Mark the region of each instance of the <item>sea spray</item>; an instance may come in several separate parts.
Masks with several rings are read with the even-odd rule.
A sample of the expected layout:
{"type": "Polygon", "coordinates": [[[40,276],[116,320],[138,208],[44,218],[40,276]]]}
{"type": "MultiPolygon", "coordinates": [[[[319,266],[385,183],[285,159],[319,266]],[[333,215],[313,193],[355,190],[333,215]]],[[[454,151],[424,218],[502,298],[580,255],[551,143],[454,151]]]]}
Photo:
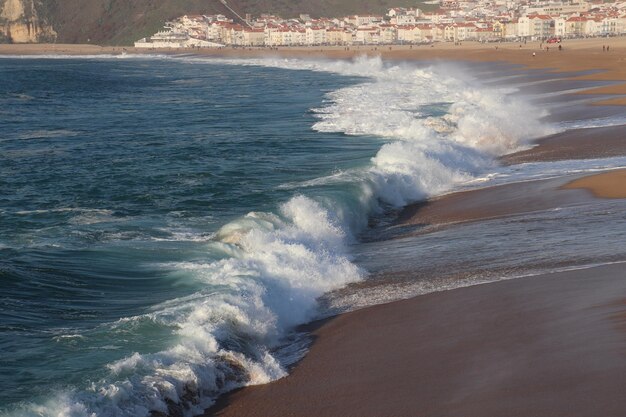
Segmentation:
{"type": "MultiPolygon", "coordinates": [[[[379,57],[360,57],[352,61],[307,61],[287,59],[235,60],[218,61],[234,64],[270,66],[298,70],[322,71],[363,78],[363,82],[327,93],[323,106],[313,109],[319,120],[312,128],[321,132],[338,132],[350,135],[382,137],[388,141],[372,160],[372,165],[366,169],[327,178],[329,182],[350,182],[357,178],[363,183],[363,191],[371,200],[361,205],[367,211],[376,210],[378,201],[398,207],[414,201],[443,193],[482,174],[496,165],[494,157],[529,147],[533,139],[552,133],[555,129],[539,121],[548,111],[533,106],[522,97],[513,95],[517,89],[486,87],[471,77],[471,71],[464,73],[450,64],[441,64],[417,69],[414,64],[386,62],[379,57]]],[[[192,59],[193,63],[205,61],[192,59]]]]}
{"type": "Polygon", "coordinates": [[[190,271],[195,279],[205,284],[207,289],[184,298],[174,299],[153,307],[151,312],[142,316],[125,318],[111,325],[111,329],[122,327],[137,321],[150,321],[171,327],[178,338],[178,343],[165,351],[143,354],[137,353],[108,365],[108,376],[93,383],[85,390],[64,393],[43,405],[27,405],[15,415],[73,416],[146,416],[154,412],[169,413],[198,414],[209,406],[218,394],[243,385],[266,383],[286,375],[285,371],[271,350],[280,345],[288,330],[315,317],[316,298],[324,293],[361,279],[361,273],[347,255],[347,236],[333,214],[309,197],[295,196],[281,207],[280,214],[251,213],[240,220],[224,226],[216,235],[213,250],[223,252],[226,258],[209,264],[191,263],[172,265],[180,270],[190,271]]]}
{"type": "MultiPolygon", "coordinates": [[[[208,340],[221,333],[228,340],[245,329],[236,339],[246,341],[245,356],[237,358],[243,369],[255,371],[235,383],[262,383],[282,376],[280,367],[266,347],[276,346],[287,330],[314,317],[316,298],[324,293],[360,279],[362,275],[349,259],[347,243],[363,224],[351,222],[347,206],[360,207],[362,218],[379,208],[378,201],[398,207],[423,198],[445,192],[493,166],[493,157],[527,146],[531,139],[546,134],[546,128],[533,117],[532,108],[522,100],[510,97],[511,90],[485,89],[466,80],[438,75],[434,69],[416,69],[409,65],[390,65],[378,59],[361,58],[353,62],[314,62],[286,60],[255,61],[251,64],[332,72],[344,75],[364,77],[364,82],[329,93],[323,107],[314,110],[320,120],[312,129],[324,132],[338,131],[350,135],[365,135],[382,137],[388,140],[373,159],[370,168],[344,178],[349,181],[360,180],[360,195],[344,196],[338,200],[321,203],[303,196],[296,196],[282,206],[280,216],[256,213],[223,227],[217,235],[220,242],[238,248],[239,254],[210,265],[188,265],[211,286],[236,281],[237,293],[214,304],[218,311],[226,305],[236,305],[235,312],[228,322],[238,324],[227,331],[217,331],[205,317],[208,308],[201,306],[203,321],[191,321],[190,335],[203,329],[208,340]],[[439,112],[432,110],[432,103],[438,103],[439,112]]],[[[209,384],[213,389],[202,394],[209,397],[226,388],[209,384]]]]}
{"type": "Polygon", "coordinates": [[[110,363],[88,386],[62,392],[44,405],[25,404],[16,415],[73,416],[146,416],[153,412],[200,414],[219,394],[239,386],[269,382],[285,375],[284,363],[277,350],[294,327],[316,317],[318,296],[362,279],[365,274],[351,260],[350,245],[367,224],[367,217],[385,205],[398,206],[447,191],[494,166],[493,157],[527,145],[528,140],[543,133],[544,127],[534,120],[537,115],[522,100],[508,96],[512,90],[485,89],[472,80],[449,75],[446,67],[418,68],[409,64],[386,63],[377,58],[360,58],[355,61],[249,60],[209,60],[189,57],[176,60],[201,65],[224,64],[262,66],[333,73],[362,79],[359,83],[327,93],[325,102],[311,110],[319,120],[311,127],[318,132],[333,132],[370,137],[382,145],[369,164],[281,188],[299,190],[275,212],[252,212],[223,226],[205,246],[213,261],[194,260],[163,265],[197,281],[201,289],[187,296],[177,298],[152,306],[149,312],[102,326],[102,332],[129,331],[138,323],[154,323],[170,329],[174,340],[164,349],[141,351],[110,363]],[[325,192],[324,184],[342,184],[340,191],[325,192]]]}

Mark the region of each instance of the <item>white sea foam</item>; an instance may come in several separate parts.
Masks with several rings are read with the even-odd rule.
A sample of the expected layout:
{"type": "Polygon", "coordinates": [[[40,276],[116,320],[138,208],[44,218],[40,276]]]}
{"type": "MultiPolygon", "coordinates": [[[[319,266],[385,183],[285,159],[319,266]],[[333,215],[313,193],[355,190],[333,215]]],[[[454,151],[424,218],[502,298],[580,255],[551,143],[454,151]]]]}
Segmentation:
{"type": "Polygon", "coordinates": [[[576,129],[583,129],[605,127],[626,125],[626,115],[615,115],[617,116],[604,117],[582,120],[566,121],[558,123],[557,126],[560,131],[564,131],[576,129]]]}
{"type": "Polygon", "coordinates": [[[389,142],[382,147],[365,171],[345,172],[321,179],[309,181],[299,186],[317,185],[321,182],[349,182],[359,177],[373,199],[397,206],[445,192],[486,172],[495,166],[494,157],[529,147],[532,139],[557,131],[539,121],[546,113],[529,104],[524,98],[511,95],[516,89],[485,87],[451,67],[444,64],[421,69],[409,64],[384,63],[380,58],[359,58],[353,62],[345,61],[307,61],[284,59],[246,60],[223,60],[218,62],[270,66],[281,68],[330,72],[348,76],[365,77],[363,82],[328,93],[322,107],[314,110],[319,119],[312,129],[324,132],[340,132],[349,135],[365,135],[386,138],[389,142]]]}
{"type": "Polygon", "coordinates": [[[279,214],[253,213],[221,228],[212,248],[229,256],[221,260],[207,264],[187,262],[168,266],[190,275],[208,289],[183,298],[175,299],[153,307],[153,311],[143,316],[126,318],[111,325],[111,332],[136,321],[146,320],[173,328],[178,342],[165,351],[148,354],[137,353],[108,365],[108,376],[85,389],[60,395],[43,407],[39,405],[28,405],[16,415],[71,416],[148,416],[150,411],[170,412],[175,405],[187,416],[202,412],[218,394],[242,385],[266,383],[285,375],[285,370],[271,349],[279,346],[289,329],[314,318],[316,311],[316,299],[324,293],[361,279],[361,273],[347,255],[348,236],[339,219],[327,208],[307,197],[295,196],[282,206],[279,214]]]}
{"type": "Polygon", "coordinates": [[[473,180],[465,184],[464,187],[475,187],[477,183],[483,185],[487,182],[491,185],[497,185],[507,183],[521,182],[530,181],[560,177],[567,175],[584,174],[616,169],[626,168],[626,157],[622,156],[617,157],[577,160],[566,160],[560,161],[528,163],[502,167],[486,175],[477,177],[473,180]]]}
{"type": "Polygon", "coordinates": [[[521,99],[509,96],[510,90],[482,88],[442,67],[421,69],[408,65],[387,64],[378,59],[360,59],[354,62],[342,61],[258,60],[234,61],[185,58],[189,62],[268,66],[298,70],[322,71],[363,78],[362,82],[327,94],[325,102],[315,112],[320,120],[312,127],[318,131],[382,137],[387,141],[367,166],[312,182],[308,185],[342,182],[354,184],[360,193],[336,202],[322,197],[297,195],[281,206],[280,213],[252,213],[222,227],[208,247],[218,261],[204,263],[192,262],[167,265],[205,285],[206,290],[156,306],[144,316],[127,318],[111,325],[111,331],[134,322],[147,320],[172,328],[177,341],[168,349],[154,353],[136,353],[107,366],[108,375],[87,389],[59,395],[46,406],[26,406],[21,415],[58,416],[147,416],[152,411],[169,412],[174,406],[187,415],[199,413],[220,393],[241,385],[263,383],[282,377],[286,373],[275,350],[294,327],[315,317],[318,296],[361,279],[364,273],[351,262],[348,245],[379,201],[397,206],[445,191],[485,173],[493,164],[493,157],[526,146],[531,138],[545,134],[547,129],[532,117],[541,116],[521,99]]]}

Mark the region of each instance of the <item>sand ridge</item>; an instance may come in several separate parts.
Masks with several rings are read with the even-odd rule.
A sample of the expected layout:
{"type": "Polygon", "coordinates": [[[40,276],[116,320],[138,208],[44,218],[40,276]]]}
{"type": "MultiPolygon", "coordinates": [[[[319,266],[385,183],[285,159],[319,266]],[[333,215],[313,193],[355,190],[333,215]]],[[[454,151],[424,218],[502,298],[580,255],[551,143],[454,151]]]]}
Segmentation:
{"type": "Polygon", "coordinates": [[[575,180],[562,187],[564,189],[575,189],[582,188],[590,191],[597,197],[603,198],[620,199],[626,198],[626,169],[620,169],[589,176],[575,180]]]}

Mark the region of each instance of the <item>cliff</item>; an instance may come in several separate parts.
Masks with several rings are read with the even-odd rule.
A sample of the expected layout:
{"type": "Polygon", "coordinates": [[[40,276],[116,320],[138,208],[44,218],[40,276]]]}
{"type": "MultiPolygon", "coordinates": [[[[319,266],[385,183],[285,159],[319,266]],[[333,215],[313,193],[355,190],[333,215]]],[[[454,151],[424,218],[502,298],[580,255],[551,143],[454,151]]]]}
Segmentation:
{"type": "Polygon", "coordinates": [[[45,17],[40,16],[40,10],[44,9],[43,2],[32,0],[0,0],[0,42],[25,43],[52,42],[56,40],[57,34],[49,23],[45,17]]]}

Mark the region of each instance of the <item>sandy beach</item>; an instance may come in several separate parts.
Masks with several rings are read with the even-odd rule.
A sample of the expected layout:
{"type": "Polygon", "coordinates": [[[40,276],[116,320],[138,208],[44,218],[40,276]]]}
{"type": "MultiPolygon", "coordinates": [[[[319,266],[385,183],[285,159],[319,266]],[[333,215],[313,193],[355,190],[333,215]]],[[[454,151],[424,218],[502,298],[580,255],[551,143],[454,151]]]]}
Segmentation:
{"type": "Polygon", "coordinates": [[[608,127],[579,129],[559,133],[540,139],[536,147],[503,156],[500,161],[505,164],[509,165],[532,162],[540,162],[555,161],[567,159],[580,159],[603,158],[626,155],[626,125],[608,127]]]}
{"type": "MultiPolygon", "coordinates": [[[[62,44],[0,44],[0,55],[76,55],[127,54],[193,54],[210,56],[247,57],[281,56],[281,57],[346,59],[362,55],[380,56],[386,59],[409,60],[456,60],[486,62],[505,62],[524,66],[530,68],[564,72],[594,72],[577,76],[576,79],[616,81],[618,85],[589,90],[585,94],[602,94],[615,95],[626,94],[626,86],[623,82],[626,78],[626,37],[563,40],[561,52],[555,47],[547,51],[540,47],[540,42],[530,42],[523,44],[512,42],[495,43],[463,42],[461,46],[450,42],[434,43],[433,45],[353,46],[347,48],[343,46],[262,48],[227,47],[220,49],[140,49],[132,47],[62,44]],[[602,52],[602,45],[610,45],[610,52],[602,52]]],[[[626,104],[622,96],[611,101],[612,104],[626,104]]]]}
{"type": "MultiPolygon", "coordinates": [[[[288,377],[268,385],[246,388],[225,397],[207,415],[232,416],[480,416],[622,416],[626,405],[621,387],[626,383],[624,304],[626,266],[620,264],[544,275],[436,293],[348,313],[322,324],[314,333],[312,349],[288,377]]],[[[431,226],[477,221],[579,204],[594,198],[625,198],[624,169],[596,175],[565,177],[511,184],[450,194],[404,208],[397,221],[398,226],[431,226]]],[[[626,81],[626,39],[610,39],[613,56],[602,55],[603,39],[565,42],[563,51],[541,51],[533,58],[530,45],[498,45],[498,49],[481,45],[439,45],[435,48],[381,52],[384,57],[396,59],[460,59],[476,61],[499,61],[564,72],[602,71],[578,76],[574,79],[626,81]]],[[[503,164],[606,157],[626,155],[626,131],[623,125],[597,128],[572,130],[540,139],[535,147],[501,158],[503,164]]],[[[584,91],[601,104],[624,105],[624,84],[618,83],[584,91]]]]}
{"type": "Polygon", "coordinates": [[[545,210],[581,203],[589,199],[588,193],[580,190],[583,186],[573,187],[572,179],[564,177],[552,179],[522,182],[453,193],[433,198],[426,202],[408,205],[400,214],[397,220],[397,224],[404,227],[408,225],[419,226],[449,225],[463,222],[484,220],[536,211],[545,210]]]}
{"type": "Polygon", "coordinates": [[[622,388],[626,382],[626,373],[624,320],[626,283],[623,264],[526,278],[431,294],[408,300],[348,313],[323,325],[314,333],[316,341],[310,352],[289,376],[272,384],[244,389],[229,396],[207,415],[230,416],[373,416],[474,416],[478,417],[503,416],[596,416],[617,417],[623,415],[626,403],[622,388]]]}
{"type": "MultiPolygon", "coordinates": [[[[429,416],[498,417],[502,416],[615,417],[626,415],[626,356],[626,263],[607,265],[540,275],[435,293],[351,312],[314,325],[314,341],[308,354],[282,379],[266,385],[246,388],[224,396],[206,416],[429,416]]],[[[257,57],[261,56],[347,58],[365,54],[400,60],[459,60],[516,64],[526,69],[573,73],[572,80],[615,81],[610,85],[575,92],[589,95],[597,105],[626,106],[626,38],[564,40],[563,51],[539,49],[539,43],[482,44],[467,42],[458,47],[450,43],[411,47],[309,48],[196,50],[183,53],[235,57],[257,57]],[[602,45],[610,45],[610,53],[602,52],[602,45]]],[[[406,207],[400,214],[395,225],[416,227],[471,222],[579,204],[597,198],[626,199],[626,169],[590,175],[578,175],[505,185],[449,194],[406,207]]],[[[626,126],[571,130],[539,139],[535,147],[503,157],[501,163],[511,165],[530,162],[609,157],[626,155],[626,126]]],[[[88,55],[134,53],[181,53],[169,50],[150,51],[88,45],[0,45],[0,55],[88,55]]]]}
{"type": "Polygon", "coordinates": [[[351,58],[363,55],[380,56],[385,59],[404,60],[449,60],[483,62],[504,62],[523,66],[527,68],[561,72],[581,72],[572,79],[584,80],[615,81],[615,85],[605,86],[586,90],[584,94],[616,96],[603,99],[600,104],[622,105],[626,104],[626,82],[626,37],[563,40],[561,52],[556,46],[546,49],[541,42],[529,42],[525,44],[513,42],[492,43],[464,42],[460,45],[449,42],[435,43],[431,45],[387,45],[375,46],[371,45],[346,47],[342,46],[261,48],[226,47],[219,49],[140,49],[135,47],[62,44],[10,44],[0,45],[0,55],[75,55],[134,54],[190,54],[221,57],[261,57],[274,56],[300,58],[318,58],[341,59],[351,58]],[[610,52],[602,52],[605,45],[610,46],[610,52]]]}
{"type": "Polygon", "coordinates": [[[626,170],[616,170],[600,174],[589,176],[571,182],[562,187],[565,189],[577,189],[582,188],[590,191],[597,197],[604,198],[621,199],[626,198],[626,170]]]}

